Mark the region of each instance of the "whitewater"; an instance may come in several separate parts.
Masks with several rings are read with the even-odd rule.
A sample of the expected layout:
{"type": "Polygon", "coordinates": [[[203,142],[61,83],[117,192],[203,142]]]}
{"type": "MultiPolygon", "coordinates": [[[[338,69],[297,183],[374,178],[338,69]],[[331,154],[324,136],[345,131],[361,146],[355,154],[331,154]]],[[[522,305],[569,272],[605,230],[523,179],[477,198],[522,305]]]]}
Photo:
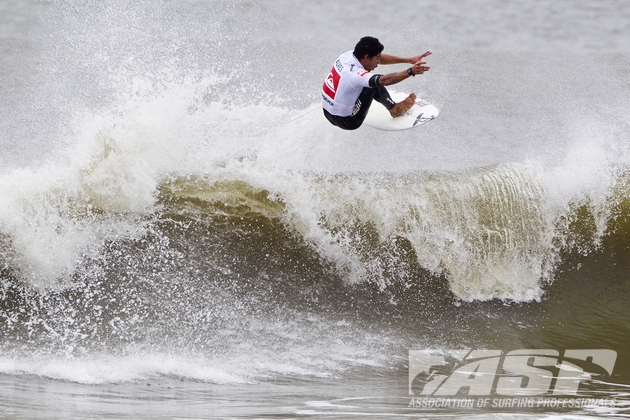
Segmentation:
{"type": "MultiPolygon", "coordinates": [[[[378,2],[198,1],[4,1],[0,3],[0,397],[0,416],[16,418],[187,418],[419,416],[526,418],[574,416],[626,417],[630,379],[628,290],[630,81],[630,9],[621,0],[513,3],[472,0],[449,5],[418,2],[380,13],[378,2]],[[499,349],[505,353],[521,349],[611,349],[617,356],[612,376],[603,371],[579,389],[581,398],[615,398],[615,405],[531,408],[421,410],[410,404],[410,351],[422,349],[499,349]],[[385,132],[366,127],[349,133],[331,126],[322,115],[319,90],[333,60],[366,34],[379,37],[387,53],[410,57],[431,49],[430,72],[396,85],[438,106],[441,115],[429,124],[404,132],[385,132]]],[[[379,66],[377,72],[399,71],[405,66],[379,66]]]]}

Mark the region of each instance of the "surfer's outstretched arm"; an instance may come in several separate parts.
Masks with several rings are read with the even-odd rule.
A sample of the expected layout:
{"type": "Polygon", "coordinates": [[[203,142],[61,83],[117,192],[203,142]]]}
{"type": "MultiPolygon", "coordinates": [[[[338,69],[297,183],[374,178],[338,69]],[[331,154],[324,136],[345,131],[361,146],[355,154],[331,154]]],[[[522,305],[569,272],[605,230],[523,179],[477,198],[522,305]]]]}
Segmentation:
{"type": "Polygon", "coordinates": [[[416,61],[413,66],[406,70],[394,73],[386,74],[381,76],[378,81],[380,86],[387,86],[395,84],[400,82],[408,78],[417,74],[422,74],[430,69],[430,67],[424,65],[427,63],[423,61],[416,61]]]}
{"type": "Polygon", "coordinates": [[[414,64],[419,61],[422,61],[426,56],[431,55],[431,51],[427,51],[421,55],[408,58],[405,58],[387,54],[382,53],[380,63],[384,65],[397,64],[405,63],[410,64],[414,64]]]}

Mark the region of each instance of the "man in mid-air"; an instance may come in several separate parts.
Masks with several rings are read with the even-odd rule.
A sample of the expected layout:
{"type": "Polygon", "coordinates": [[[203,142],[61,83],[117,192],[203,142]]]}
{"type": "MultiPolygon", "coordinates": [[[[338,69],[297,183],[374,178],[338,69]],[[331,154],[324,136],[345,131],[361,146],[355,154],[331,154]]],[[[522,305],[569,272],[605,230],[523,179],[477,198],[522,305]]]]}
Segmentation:
{"type": "Polygon", "coordinates": [[[356,45],[354,51],[349,51],[341,55],[335,62],[322,87],[322,102],[324,115],[332,124],[346,130],[354,130],[360,127],[364,121],[373,99],[386,106],[393,118],[403,114],[413,107],[417,96],[413,93],[401,102],[396,103],[392,100],[385,86],[396,84],[409,77],[424,73],[429,69],[422,60],[430,54],[430,50],[419,56],[408,58],[403,58],[382,53],[384,47],[375,37],[362,37],[356,45]],[[408,63],[413,65],[406,70],[383,75],[369,73],[380,64],[397,64],[408,63]]]}

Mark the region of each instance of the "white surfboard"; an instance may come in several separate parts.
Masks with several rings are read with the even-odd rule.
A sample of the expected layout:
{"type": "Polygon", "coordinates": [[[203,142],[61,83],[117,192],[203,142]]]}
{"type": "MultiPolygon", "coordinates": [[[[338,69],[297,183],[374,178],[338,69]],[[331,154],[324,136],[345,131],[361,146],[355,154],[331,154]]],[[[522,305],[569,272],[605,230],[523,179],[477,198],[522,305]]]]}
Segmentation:
{"type": "MultiPolygon", "coordinates": [[[[410,129],[431,121],[439,114],[439,110],[434,106],[424,100],[417,98],[416,103],[411,109],[401,116],[393,118],[385,107],[376,101],[371,105],[365,120],[364,124],[381,130],[396,131],[410,129]]],[[[390,95],[395,102],[400,102],[406,98],[408,94],[401,92],[389,91],[390,95]]]]}

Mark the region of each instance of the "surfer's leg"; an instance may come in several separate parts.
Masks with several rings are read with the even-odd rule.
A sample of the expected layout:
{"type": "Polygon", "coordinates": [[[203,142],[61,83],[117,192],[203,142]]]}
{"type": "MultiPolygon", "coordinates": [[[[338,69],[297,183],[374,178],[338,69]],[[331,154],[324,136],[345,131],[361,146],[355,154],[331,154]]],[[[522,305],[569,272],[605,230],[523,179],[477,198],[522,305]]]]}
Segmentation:
{"type": "Polygon", "coordinates": [[[416,95],[412,92],[406,99],[398,103],[391,109],[390,108],[390,113],[392,117],[397,117],[402,115],[410,109],[412,108],[415,103],[416,99],[416,95]]]}
{"type": "Polygon", "coordinates": [[[396,104],[391,97],[387,89],[383,86],[379,86],[374,88],[373,89],[373,99],[380,103],[384,106],[389,110],[395,107],[396,104]]]}
{"type": "Polygon", "coordinates": [[[391,97],[387,89],[382,86],[374,88],[374,100],[382,104],[389,110],[392,117],[401,116],[415,105],[416,96],[414,93],[410,94],[406,99],[396,104],[391,97]]]}

